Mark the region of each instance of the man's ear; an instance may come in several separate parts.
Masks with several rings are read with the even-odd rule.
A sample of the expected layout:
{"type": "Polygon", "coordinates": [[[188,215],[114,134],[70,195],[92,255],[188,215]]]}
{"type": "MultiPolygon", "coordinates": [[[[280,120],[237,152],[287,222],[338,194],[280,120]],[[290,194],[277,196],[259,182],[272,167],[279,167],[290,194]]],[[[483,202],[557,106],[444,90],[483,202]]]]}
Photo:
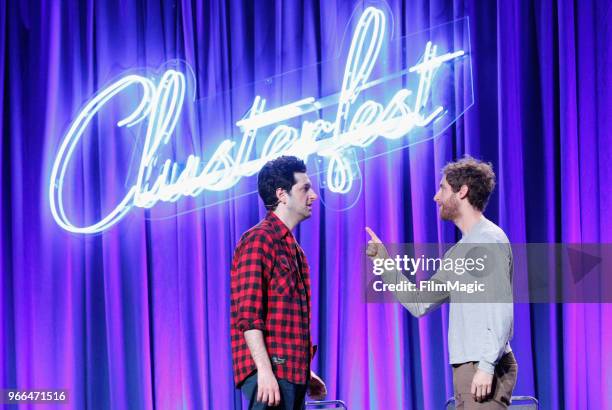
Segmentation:
{"type": "Polygon", "coordinates": [[[286,198],[287,194],[285,190],[282,188],[277,188],[275,193],[276,193],[277,200],[281,203],[285,204],[286,202],[286,198]]]}
{"type": "Polygon", "coordinates": [[[467,196],[469,189],[467,185],[462,185],[459,191],[459,198],[461,199],[465,199],[467,196]]]}

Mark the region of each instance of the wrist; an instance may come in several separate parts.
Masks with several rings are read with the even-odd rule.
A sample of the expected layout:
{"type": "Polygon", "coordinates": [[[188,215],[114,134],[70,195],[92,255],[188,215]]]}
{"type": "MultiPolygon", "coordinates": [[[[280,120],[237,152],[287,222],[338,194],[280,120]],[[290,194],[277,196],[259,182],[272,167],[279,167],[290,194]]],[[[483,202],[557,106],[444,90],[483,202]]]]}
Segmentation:
{"type": "Polygon", "coordinates": [[[263,376],[275,375],[272,368],[270,364],[266,365],[256,366],[257,368],[257,372],[263,376]]]}
{"type": "Polygon", "coordinates": [[[478,364],[478,370],[480,370],[490,375],[493,375],[494,373],[495,364],[488,362],[484,360],[480,360],[478,364]]]}

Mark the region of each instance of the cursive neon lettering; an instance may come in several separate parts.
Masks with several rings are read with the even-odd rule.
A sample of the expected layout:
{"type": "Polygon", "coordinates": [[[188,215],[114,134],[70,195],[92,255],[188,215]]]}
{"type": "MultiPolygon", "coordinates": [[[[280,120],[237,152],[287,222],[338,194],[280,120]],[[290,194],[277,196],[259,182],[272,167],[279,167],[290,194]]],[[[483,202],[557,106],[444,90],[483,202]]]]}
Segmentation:
{"type": "Polygon", "coordinates": [[[406,71],[420,76],[413,104],[408,101],[414,92],[406,88],[399,88],[386,104],[369,99],[356,106],[357,98],[368,88],[383,83],[385,79],[369,80],[383,45],[386,25],[383,11],[369,6],[362,14],[351,42],[345,68],[340,93],[318,99],[309,97],[266,111],[266,99],[256,95],[246,115],[235,124],[241,131],[242,137],[238,145],[230,139],[222,140],[206,164],[197,155],[190,155],[180,173],[178,164],[168,159],[158,166],[159,152],[173,135],[184,102],[186,83],[184,74],[175,70],[165,70],[156,86],[152,80],[138,75],[130,75],[112,84],[86,104],[66,133],[54,162],[51,174],[49,196],[52,215],[61,227],[74,233],[94,233],[106,230],[123,218],[132,207],[150,208],[160,201],[173,202],[185,196],[195,197],[206,191],[224,191],[234,186],[243,178],[253,175],[268,161],[280,155],[295,155],[305,160],[313,154],[327,159],[326,180],[328,190],[338,193],[346,193],[351,190],[353,179],[347,151],[354,147],[366,148],[379,138],[393,140],[403,137],[416,128],[426,127],[446,113],[443,106],[432,107],[427,113],[428,99],[436,71],[445,63],[465,55],[463,50],[437,55],[437,46],[428,41],[421,61],[406,71]],[[143,91],[143,96],[137,108],[130,115],[118,122],[117,127],[132,126],[147,119],[147,129],[136,180],[115,208],[97,222],[83,226],[75,226],[67,217],[63,201],[63,186],[67,167],[75,147],[93,116],[117,94],[134,85],[139,85],[143,91]],[[336,117],[332,120],[303,121],[300,129],[287,125],[282,122],[337,104],[336,117]],[[252,158],[255,143],[261,128],[275,126],[268,134],[258,158],[252,158]]]}

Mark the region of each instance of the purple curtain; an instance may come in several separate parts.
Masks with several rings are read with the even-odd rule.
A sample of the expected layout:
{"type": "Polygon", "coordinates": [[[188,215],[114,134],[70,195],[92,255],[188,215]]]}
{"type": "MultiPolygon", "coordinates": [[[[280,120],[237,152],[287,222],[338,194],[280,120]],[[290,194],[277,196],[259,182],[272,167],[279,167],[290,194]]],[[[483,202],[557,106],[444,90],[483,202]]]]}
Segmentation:
{"type": "MultiPolygon", "coordinates": [[[[156,210],[140,210],[101,235],[75,235],[62,230],[52,219],[47,198],[50,168],[63,134],[83,103],[111,79],[134,67],[158,67],[169,59],[182,58],[194,68],[201,98],[335,57],[349,17],[362,2],[330,1],[85,1],[26,1],[1,2],[0,19],[1,196],[0,275],[0,388],[69,388],[71,408],[188,408],[241,409],[243,399],[233,388],[229,336],[229,265],[238,236],[265,215],[256,195],[171,218],[155,220],[156,210]]],[[[388,242],[453,242],[459,238],[452,225],[438,221],[432,200],[443,164],[466,153],[493,162],[499,182],[486,214],[506,231],[512,242],[612,242],[612,212],[611,83],[611,7],[609,1],[528,1],[425,0],[388,2],[402,36],[465,16],[469,16],[475,103],[455,125],[435,139],[365,162],[362,195],[354,208],[340,212],[318,206],[311,219],[301,224],[297,234],[311,265],[313,298],[313,337],[320,347],[313,366],[327,383],[330,398],[344,399],[351,409],[440,409],[453,392],[446,343],[447,307],[417,321],[395,304],[366,304],[361,293],[366,224],[388,242]]],[[[612,409],[612,305],[594,304],[516,304],[514,347],[520,368],[515,394],[537,395],[545,409],[612,409]]],[[[92,125],[93,143],[80,145],[75,183],[70,192],[88,218],[100,216],[100,196],[120,187],[117,176],[130,155],[119,147],[102,156],[101,144],[114,144],[116,135],[96,135],[100,125],[92,125]]]]}

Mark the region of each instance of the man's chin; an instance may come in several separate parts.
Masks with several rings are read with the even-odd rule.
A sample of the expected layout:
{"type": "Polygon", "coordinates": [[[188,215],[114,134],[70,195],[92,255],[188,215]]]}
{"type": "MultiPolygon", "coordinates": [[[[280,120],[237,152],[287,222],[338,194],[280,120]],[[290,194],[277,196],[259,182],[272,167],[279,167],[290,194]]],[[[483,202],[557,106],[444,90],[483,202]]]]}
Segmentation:
{"type": "Polygon", "coordinates": [[[440,212],[440,219],[448,221],[454,221],[456,217],[456,215],[447,213],[448,212],[440,212]]]}
{"type": "Polygon", "coordinates": [[[441,207],[439,209],[439,213],[438,213],[441,220],[450,220],[449,216],[450,216],[448,212],[446,212],[446,210],[441,207]]]}

